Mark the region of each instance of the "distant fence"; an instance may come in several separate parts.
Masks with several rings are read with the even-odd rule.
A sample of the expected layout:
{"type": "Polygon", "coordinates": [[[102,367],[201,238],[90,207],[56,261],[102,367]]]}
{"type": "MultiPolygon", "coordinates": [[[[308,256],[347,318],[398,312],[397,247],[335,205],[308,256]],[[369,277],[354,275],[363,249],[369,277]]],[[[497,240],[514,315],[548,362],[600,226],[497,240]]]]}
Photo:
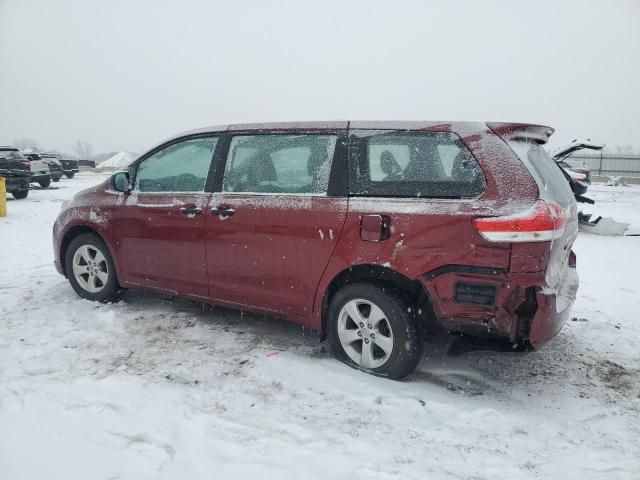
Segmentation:
{"type": "Polygon", "coordinates": [[[623,155],[608,154],[604,155],[574,155],[569,157],[568,160],[573,160],[582,161],[590,167],[593,175],[608,176],[640,177],[640,155],[623,155]]]}
{"type": "MultiPolygon", "coordinates": [[[[593,175],[602,176],[613,176],[640,177],[640,155],[623,155],[607,154],[602,156],[596,155],[573,155],[567,159],[581,161],[590,167],[593,175]]],[[[96,168],[96,163],[92,160],[79,160],[79,166],[87,168],[96,168]]]]}

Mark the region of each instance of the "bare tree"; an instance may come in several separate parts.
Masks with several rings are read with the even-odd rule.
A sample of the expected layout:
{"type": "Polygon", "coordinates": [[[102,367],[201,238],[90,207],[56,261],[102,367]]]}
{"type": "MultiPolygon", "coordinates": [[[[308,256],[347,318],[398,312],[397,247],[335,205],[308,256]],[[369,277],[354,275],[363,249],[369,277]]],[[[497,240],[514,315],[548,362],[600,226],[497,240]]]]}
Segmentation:
{"type": "Polygon", "coordinates": [[[24,150],[31,149],[35,151],[41,151],[41,148],[38,142],[33,139],[29,138],[22,138],[14,140],[13,145],[20,150],[24,150]]]}
{"type": "Polygon", "coordinates": [[[88,160],[91,159],[93,149],[91,145],[88,141],[82,140],[78,140],[74,146],[74,150],[80,159],[88,160]]]}

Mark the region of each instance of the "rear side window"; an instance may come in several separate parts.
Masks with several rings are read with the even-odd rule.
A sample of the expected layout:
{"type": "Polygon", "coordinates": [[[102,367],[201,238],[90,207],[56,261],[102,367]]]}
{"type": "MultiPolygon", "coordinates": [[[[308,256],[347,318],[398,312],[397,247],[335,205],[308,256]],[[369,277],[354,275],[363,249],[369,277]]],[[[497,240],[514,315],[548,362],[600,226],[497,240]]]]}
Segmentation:
{"type": "Polygon", "coordinates": [[[0,150],[0,158],[9,159],[23,159],[25,158],[20,151],[16,150],[0,150]]]}
{"type": "Polygon", "coordinates": [[[365,196],[458,198],[476,197],[484,192],[486,188],[485,178],[476,160],[457,135],[445,132],[384,132],[360,131],[351,136],[350,167],[350,194],[365,196]]]}
{"type": "Polygon", "coordinates": [[[143,161],[139,166],[136,177],[136,190],[143,192],[203,192],[217,142],[216,137],[190,139],[172,144],[155,153],[143,161]]]}
{"type": "Polygon", "coordinates": [[[547,153],[541,145],[532,140],[523,140],[509,140],[509,145],[522,161],[535,179],[541,191],[542,198],[553,198],[565,207],[573,196],[568,182],[561,169],[547,153]]]}
{"type": "Polygon", "coordinates": [[[230,147],[223,183],[223,192],[270,193],[327,194],[329,174],[334,153],[337,136],[333,135],[240,135],[233,138],[230,147]]]}

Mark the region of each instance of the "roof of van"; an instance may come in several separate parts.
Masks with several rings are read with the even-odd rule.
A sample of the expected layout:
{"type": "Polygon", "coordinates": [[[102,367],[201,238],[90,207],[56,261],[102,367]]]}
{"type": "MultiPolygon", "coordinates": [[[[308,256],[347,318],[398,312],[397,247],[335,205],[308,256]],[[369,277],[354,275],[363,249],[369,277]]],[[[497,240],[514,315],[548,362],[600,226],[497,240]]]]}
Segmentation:
{"type": "Polygon", "coordinates": [[[539,141],[544,142],[554,132],[553,128],[547,126],[514,122],[448,121],[344,121],[273,122],[263,123],[227,124],[210,126],[179,133],[157,144],[155,148],[167,142],[186,136],[210,133],[229,132],[272,131],[285,130],[314,131],[357,129],[392,130],[420,130],[449,131],[463,132],[467,134],[476,134],[489,128],[499,135],[520,136],[526,137],[533,136],[539,141]]]}
{"type": "Polygon", "coordinates": [[[288,122],[249,123],[216,125],[183,132],[179,136],[201,133],[228,131],[294,130],[302,130],[306,131],[315,130],[367,129],[414,130],[439,128],[448,129],[482,129],[492,125],[498,125],[503,128],[510,127],[517,129],[532,127],[547,129],[553,131],[551,127],[540,125],[515,122],[491,122],[469,121],[372,121],[368,120],[362,121],[345,121],[322,121],[288,122]]]}

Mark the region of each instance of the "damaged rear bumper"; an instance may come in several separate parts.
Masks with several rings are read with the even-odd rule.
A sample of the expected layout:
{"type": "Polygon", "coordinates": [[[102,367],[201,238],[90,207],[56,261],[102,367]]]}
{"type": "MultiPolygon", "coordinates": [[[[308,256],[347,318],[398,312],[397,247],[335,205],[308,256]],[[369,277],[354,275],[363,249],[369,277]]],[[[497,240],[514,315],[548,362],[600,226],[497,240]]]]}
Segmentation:
{"type": "Polygon", "coordinates": [[[499,339],[511,343],[513,347],[523,350],[539,349],[556,336],[569,318],[576,295],[579,281],[575,265],[575,256],[572,252],[571,260],[565,268],[555,288],[551,288],[546,284],[544,272],[511,274],[497,269],[489,271],[452,269],[441,275],[425,274],[422,282],[432,301],[434,312],[440,324],[448,331],[480,337],[499,339]]]}
{"type": "Polygon", "coordinates": [[[530,328],[528,338],[528,343],[535,349],[541,348],[558,334],[570,316],[571,309],[575,300],[579,282],[579,278],[575,266],[566,268],[561,282],[557,290],[540,289],[536,294],[537,310],[530,324],[530,328]]]}

